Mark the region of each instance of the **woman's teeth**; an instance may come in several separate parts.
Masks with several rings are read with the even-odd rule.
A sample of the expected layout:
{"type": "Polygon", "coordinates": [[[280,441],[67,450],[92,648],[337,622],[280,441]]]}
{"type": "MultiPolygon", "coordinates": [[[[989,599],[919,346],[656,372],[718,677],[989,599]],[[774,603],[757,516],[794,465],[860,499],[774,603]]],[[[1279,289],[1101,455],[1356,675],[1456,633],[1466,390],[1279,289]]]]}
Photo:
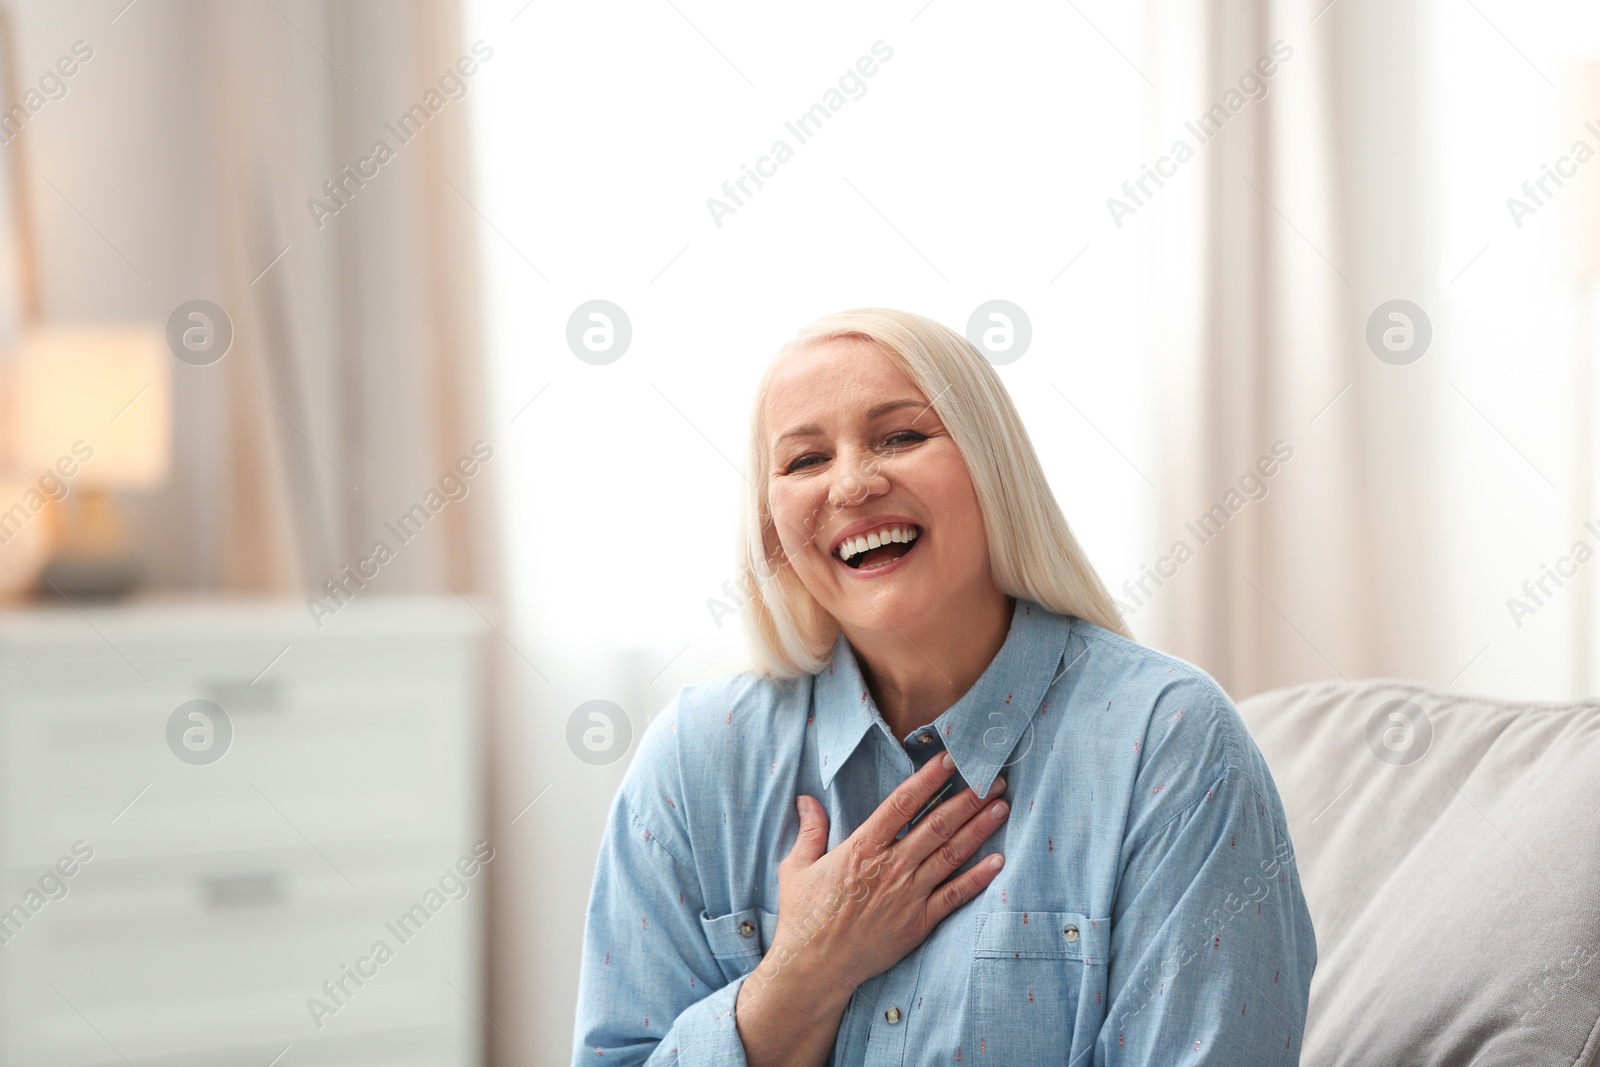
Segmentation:
{"type": "Polygon", "coordinates": [[[919,536],[920,530],[917,526],[904,527],[892,526],[882,529],[871,531],[865,535],[843,541],[837,549],[837,554],[841,561],[847,562],[856,555],[889,543],[911,543],[919,536]]]}

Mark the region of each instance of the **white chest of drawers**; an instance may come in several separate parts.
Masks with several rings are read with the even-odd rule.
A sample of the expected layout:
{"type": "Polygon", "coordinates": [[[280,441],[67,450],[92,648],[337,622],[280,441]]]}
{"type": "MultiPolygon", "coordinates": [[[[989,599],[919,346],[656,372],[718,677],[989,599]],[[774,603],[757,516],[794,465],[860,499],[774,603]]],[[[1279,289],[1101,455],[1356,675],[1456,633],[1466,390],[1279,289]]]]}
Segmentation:
{"type": "Polygon", "coordinates": [[[461,1067],[482,1062],[483,909],[494,842],[483,823],[484,625],[461,598],[374,598],[349,604],[318,628],[301,603],[173,603],[0,612],[0,1067],[58,1067],[132,1063],[167,1067],[361,1065],[461,1067]],[[179,706],[199,698],[222,708],[227,723],[182,714],[172,743],[168,725],[179,706]]]}

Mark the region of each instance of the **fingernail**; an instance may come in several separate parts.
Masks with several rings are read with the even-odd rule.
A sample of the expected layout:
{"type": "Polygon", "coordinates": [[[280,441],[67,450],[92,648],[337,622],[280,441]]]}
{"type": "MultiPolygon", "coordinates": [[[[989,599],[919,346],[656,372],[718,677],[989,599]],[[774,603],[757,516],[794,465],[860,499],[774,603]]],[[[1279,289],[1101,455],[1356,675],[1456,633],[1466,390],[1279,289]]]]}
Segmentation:
{"type": "Polygon", "coordinates": [[[797,796],[795,803],[796,805],[797,813],[803,817],[805,813],[805,807],[803,798],[797,796]]]}
{"type": "Polygon", "coordinates": [[[1002,775],[996,778],[994,785],[996,789],[1002,789],[1005,787],[1006,781],[1002,775]]]}
{"type": "Polygon", "coordinates": [[[948,752],[942,758],[941,765],[946,769],[952,769],[955,765],[953,758],[948,752]]]}
{"type": "Polygon", "coordinates": [[[988,861],[989,868],[998,869],[1003,865],[1003,857],[999,854],[994,854],[988,861]]]}
{"type": "Polygon", "coordinates": [[[1003,802],[998,802],[990,809],[991,818],[997,821],[1003,818],[1008,810],[1007,805],[1003,802]]]}

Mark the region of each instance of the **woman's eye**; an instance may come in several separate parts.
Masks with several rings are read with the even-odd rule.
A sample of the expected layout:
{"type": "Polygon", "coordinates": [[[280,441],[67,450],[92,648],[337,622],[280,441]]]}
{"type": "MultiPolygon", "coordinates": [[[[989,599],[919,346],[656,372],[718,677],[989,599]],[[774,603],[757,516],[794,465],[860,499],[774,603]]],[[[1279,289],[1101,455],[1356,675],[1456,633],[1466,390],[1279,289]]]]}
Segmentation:
{"type": "Polygon", "coordinates": [[[912,430],[903,430],[890,435],[885,441],[886,445],[894,442],[898,439],[907,439],[903,443],[915,443],[916,441],[925,440],[924,436],[912,430]]]}
{"type": "Polygon", "coordinates": [[[810,464],[807,461],[821,458],[814,455],[808,455],[799,457],[789,463],[785,468],[785,473],[791,473],[804,468],[810,464]]]}

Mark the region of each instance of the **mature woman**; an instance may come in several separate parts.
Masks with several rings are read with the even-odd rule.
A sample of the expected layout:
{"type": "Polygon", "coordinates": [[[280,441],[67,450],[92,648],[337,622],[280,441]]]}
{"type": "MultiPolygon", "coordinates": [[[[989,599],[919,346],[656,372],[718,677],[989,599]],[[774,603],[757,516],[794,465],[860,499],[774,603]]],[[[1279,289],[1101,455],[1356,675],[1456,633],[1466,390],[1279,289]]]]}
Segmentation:
{"type": "Polygon", "coordinates": [[[877,308],[827,315],[804,329],[769,366],[755,397],[741,563],[745,620],[761,669],[684,688],[645,733],[611,809],[589,903],[576,1026],[574,1064],[792,1065],[921,1064],[1071,1065],[1297,1064],[1316,949],[1275,783],[1228,697],[1201,669],[1133,642],[1060,512],[1014,406],[995,371],[961,336],[922,316],[877,308]]]}

